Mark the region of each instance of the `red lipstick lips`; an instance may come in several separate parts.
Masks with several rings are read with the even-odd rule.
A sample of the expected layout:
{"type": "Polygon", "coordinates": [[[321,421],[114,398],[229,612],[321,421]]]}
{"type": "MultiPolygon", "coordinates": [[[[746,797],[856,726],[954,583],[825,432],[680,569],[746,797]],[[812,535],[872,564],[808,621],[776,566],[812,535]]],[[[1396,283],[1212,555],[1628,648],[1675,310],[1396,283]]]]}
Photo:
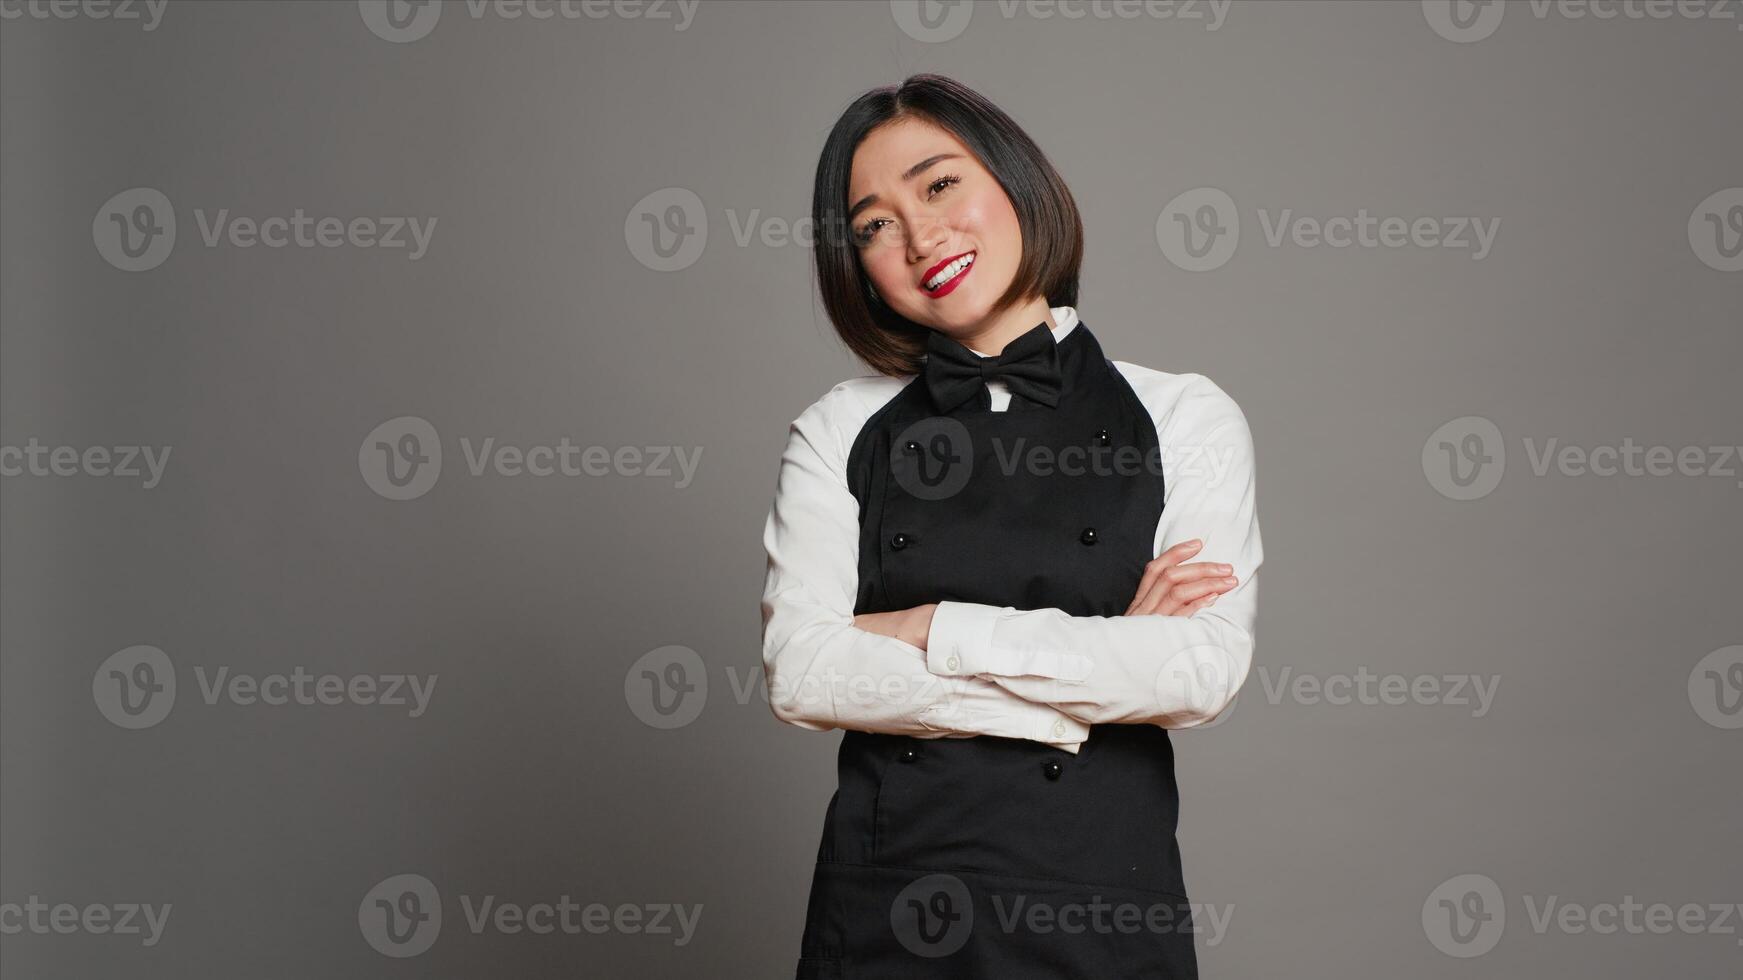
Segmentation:
{"type": "Polygon", "coordinates": [[[926,271],[920,282],[919,288],[928,298],[939,299],[954,291],[972,270],[976,253],[971,250],[942,260],[926,271]],[[953,264],[967,258],[953,277],[935,289],[928,289],[926,284],[953,264]]]}

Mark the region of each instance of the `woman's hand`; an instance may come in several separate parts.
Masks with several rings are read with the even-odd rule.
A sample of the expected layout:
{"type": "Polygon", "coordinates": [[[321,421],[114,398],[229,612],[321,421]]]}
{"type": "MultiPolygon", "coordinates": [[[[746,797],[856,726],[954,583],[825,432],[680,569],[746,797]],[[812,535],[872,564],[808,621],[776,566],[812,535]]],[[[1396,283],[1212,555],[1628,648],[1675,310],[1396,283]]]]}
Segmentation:
{"type": "Polygon", "coordinates": [[[1184,560],[1199,552],[1203,546],[1202,540],[1194,539],[1173,546],[1148,563],[1133,600],[1124,615],[1156,615],[1188,616],[1214,603],[1218,596],[1239,584],[1230,565],[1206,562],[1183,564],[1184,560]]]}
{"type": "Polygon", "coordinates": [[[853,626],[871,632],[893,637],[923,650],[927,649],[927,639],[936,603],[930,603],[908,609],[890,612],[861,614],[854,617],[853,626]]]}

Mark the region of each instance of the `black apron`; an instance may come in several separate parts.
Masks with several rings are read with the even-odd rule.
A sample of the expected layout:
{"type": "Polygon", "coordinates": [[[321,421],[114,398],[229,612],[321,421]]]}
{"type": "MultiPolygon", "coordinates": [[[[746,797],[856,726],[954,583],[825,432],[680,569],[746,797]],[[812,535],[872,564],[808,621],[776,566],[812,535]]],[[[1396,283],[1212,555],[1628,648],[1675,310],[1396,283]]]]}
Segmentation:
{"type": "MultiPolygon", "coordinates": [[[[1048,978],[1183,980],[1197,976],[1191,919],[1176,838],[1178,802],[1169,732],[1155,725],[1095,724],[1077,755],[1037,741],[993,736],[929,739],[846,730],[838,755],[838,788],[827,807],[801,945],[797,980],[1048,978]]],[[[1124,614],[1151,554],[1164,500],[1155,422],[1082,322],[1057,341],[1063,383],[1058,404],[1050,408],[1013,393],[1006,411],[992,411],[987,391],[940,417],[920,374],[868,420],[853,442],[846,475],[862,511],[856,614],[892,611],[946,599],[1030,609],[1054,607],[1076,616],[1124,614]],[[1035,446],[1053,451],[1054,467],[1024,465],[1035,446]]]]}

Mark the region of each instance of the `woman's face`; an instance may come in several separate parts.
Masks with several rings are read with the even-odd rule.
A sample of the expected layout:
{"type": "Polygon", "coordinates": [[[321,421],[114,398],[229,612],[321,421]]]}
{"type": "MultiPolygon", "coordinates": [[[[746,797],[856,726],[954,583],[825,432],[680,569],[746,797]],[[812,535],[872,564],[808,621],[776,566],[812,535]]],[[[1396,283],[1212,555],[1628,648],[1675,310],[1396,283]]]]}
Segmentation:
{"type": "Polygon", "coordinates": [[[876,291],[886,305],[909,320],[957,336],[985,320],[994,302],[1009,288],[1022,257],[1022,239],[1017,215],[1001,185],[965,145],[950,132],[922,119],[907,118],[880,126],[865,137],[854,152],[849,185],[849,236],[876,291]]]}

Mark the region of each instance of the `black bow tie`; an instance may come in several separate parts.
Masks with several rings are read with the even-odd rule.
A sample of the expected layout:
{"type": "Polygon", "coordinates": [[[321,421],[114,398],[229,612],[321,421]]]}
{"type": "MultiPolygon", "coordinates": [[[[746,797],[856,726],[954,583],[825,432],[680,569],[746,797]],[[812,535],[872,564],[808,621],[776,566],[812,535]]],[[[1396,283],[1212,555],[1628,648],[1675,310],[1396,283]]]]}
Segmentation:
{"type": "Polygon", "coordinates": [[[1056,341],[1048,324],[1043,322],[1009,343],[997,357],[980,356],[940,331],[933,330],[928,339],[928,356],[924,367],[926,385],[939,412],[948,412],[980,391],[982,383],[996,378],[1005,382],[1010,392],[1052,408],[1057,405],[1062,384],[1056,341]]]}

